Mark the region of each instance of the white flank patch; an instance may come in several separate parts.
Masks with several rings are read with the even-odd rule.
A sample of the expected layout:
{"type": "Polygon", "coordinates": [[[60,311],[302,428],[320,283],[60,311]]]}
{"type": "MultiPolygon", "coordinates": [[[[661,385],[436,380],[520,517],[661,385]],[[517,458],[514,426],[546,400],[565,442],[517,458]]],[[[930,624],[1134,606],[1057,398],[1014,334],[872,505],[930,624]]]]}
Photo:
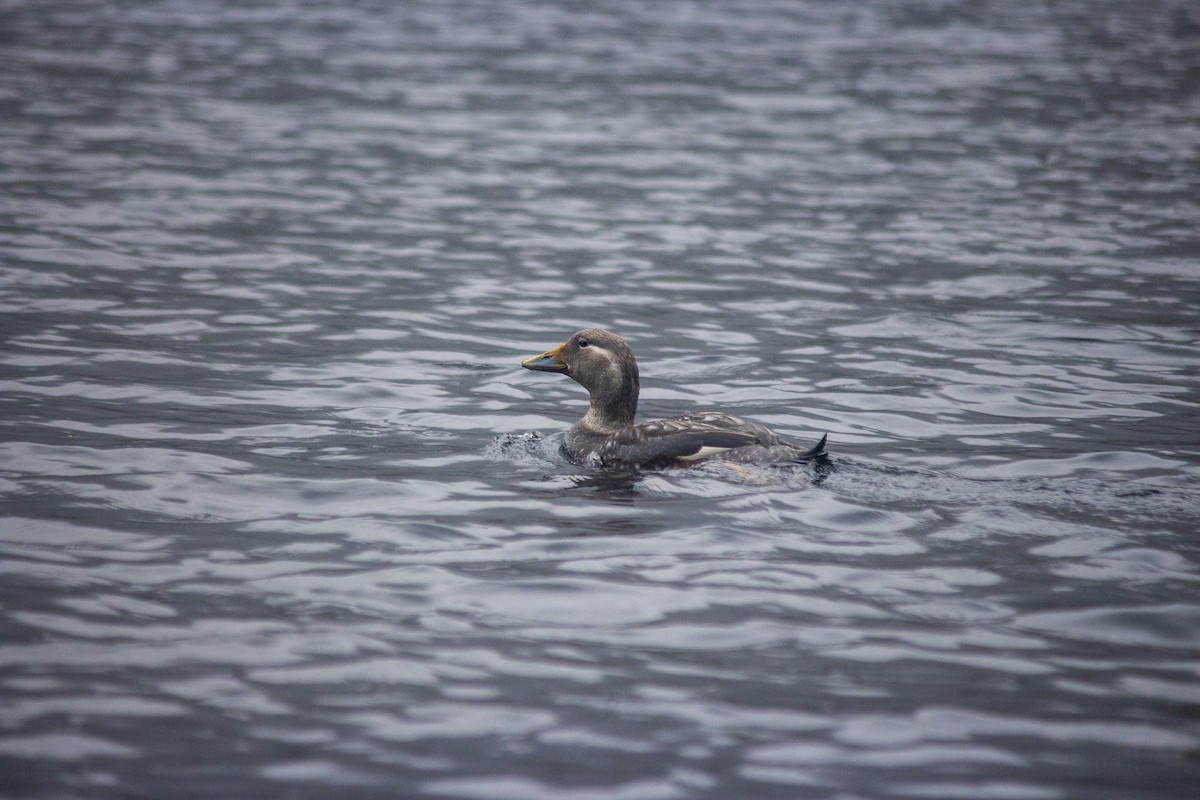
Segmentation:
{"type": "Polygon", "coordinates": [[[703,446],[694,454],[683,456],[677,458],[682,461],[698,461],[709,457],[732,449],[727,447],[703,446]]]}

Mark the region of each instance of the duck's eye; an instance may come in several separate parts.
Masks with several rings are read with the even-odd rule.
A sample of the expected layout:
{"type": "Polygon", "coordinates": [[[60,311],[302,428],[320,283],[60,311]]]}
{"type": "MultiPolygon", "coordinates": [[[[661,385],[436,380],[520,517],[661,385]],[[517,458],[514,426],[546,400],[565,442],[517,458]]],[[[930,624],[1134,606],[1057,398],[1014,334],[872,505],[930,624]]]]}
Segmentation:
{"type": "Polygon", "coordinates": [[[590,346],[590,342],[585,338],[579,338],[577,341],[577,345],[581,348],[586,348],[590,346]]]}

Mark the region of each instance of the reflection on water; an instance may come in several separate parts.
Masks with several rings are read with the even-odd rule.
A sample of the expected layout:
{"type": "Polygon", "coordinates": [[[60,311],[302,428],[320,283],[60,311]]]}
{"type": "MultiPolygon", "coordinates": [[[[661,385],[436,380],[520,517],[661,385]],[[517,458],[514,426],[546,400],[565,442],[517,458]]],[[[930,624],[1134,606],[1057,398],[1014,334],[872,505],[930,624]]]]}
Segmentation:
{"type": "Polygon", "coordinates": [[[6,796],[771,797],[1178,798],[1200,781],[1197,396],[1200,17],[1185,3],[773,4],[342,3],[14,2],[0,10],[0,630],[0,793],[6,796]],[[830,459],[797,467],[620,473],[586,470],[561,457],[562,433],[587,405],[574,383],[536,381],[517,362],[592,323],[621,331],[640,355],[645,418],[713,407],[757,419],[799,442],[830,432],[830,459]]]}

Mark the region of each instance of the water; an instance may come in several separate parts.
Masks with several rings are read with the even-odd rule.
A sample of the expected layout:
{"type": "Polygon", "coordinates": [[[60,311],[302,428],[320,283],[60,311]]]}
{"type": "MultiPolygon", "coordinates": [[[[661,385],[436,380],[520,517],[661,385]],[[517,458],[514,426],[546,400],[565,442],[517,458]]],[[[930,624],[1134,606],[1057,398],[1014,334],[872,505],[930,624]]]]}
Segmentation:
{"type": "Polygon", "coordinates": [[[1200,781],[1200,369],[1200,15],[1184,2],[587,3],[7,2],[0,5],[0,791],[4,797],[855,798],[1185,798],[1200,781]],[[585,400],[573,382],[516,366],[587,324],[618,329],[641,356],[644,418],[712,407],[761,420],[800,442],[830,433],[830,464],[741,473],[718,466],[629,476],[594,472],[566,463],[556,449],[585,400]]]}

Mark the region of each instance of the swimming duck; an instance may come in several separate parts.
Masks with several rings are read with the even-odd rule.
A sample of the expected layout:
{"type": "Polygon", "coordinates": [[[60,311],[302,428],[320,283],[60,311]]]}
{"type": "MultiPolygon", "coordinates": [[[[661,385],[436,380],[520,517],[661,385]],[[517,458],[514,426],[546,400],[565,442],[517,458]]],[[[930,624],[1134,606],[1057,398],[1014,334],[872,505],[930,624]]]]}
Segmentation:
{"type": "Polygon", "coordinates": [[[621,336],[603,329],[582,329],[560,346],[522,361],[521,366],[531,370],[566,374],[589,391],[590,409],[566,434],[565,448],[571,457],[580,461],[594,461],[606,466],[654,468],[695,464],[717,456],[724,462],[761,464],[806,461],[825,454],[826,435],[811,450],[783,441],[777,434],[761,424],[718,412],[689,412],[674,418],[634,424],[640,388],[638,366],[632,350],[621,336]]]}

